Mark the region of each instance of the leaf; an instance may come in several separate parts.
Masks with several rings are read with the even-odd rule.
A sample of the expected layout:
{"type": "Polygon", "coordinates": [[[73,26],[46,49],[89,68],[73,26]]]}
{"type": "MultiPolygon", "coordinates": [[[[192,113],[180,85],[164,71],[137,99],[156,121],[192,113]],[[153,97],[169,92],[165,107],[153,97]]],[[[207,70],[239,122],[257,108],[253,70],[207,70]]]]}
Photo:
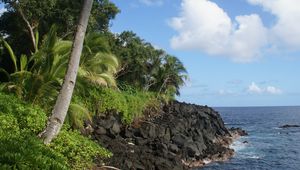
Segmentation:
{"type": "Polygon", "coordinates": [[[35,33],[35,39],[36,45],[35,43],[36,46],[35,47],[36,51],[38,51],[39,37],[39,32],[37,30],[35,33]]]}
{"type": "Polygon", "coordinates": [[[15,72],[18,71],[17,63],[17,59],[10,45],[4,40],[3,41],[4,45],[8,51],[9,53],[9,55],[13,62],[15,68],[15,72]]]}
{"type": "Polygon", "coordinates": [[[89,110],[83,106],[79,104],[73,103],[71,103],[68,112],[68,119],[70,124],[75,128],[83,128],[83,124],[84,120],[88,120],[91,121],[92,119],[89,110]]]}
{"type": "Polygon", "coordinates": [[[21,55],[20,62],[20,71],[24,71],[27,70],[27,60],[28,62],[27,57],[26,55],[21,55]]]}

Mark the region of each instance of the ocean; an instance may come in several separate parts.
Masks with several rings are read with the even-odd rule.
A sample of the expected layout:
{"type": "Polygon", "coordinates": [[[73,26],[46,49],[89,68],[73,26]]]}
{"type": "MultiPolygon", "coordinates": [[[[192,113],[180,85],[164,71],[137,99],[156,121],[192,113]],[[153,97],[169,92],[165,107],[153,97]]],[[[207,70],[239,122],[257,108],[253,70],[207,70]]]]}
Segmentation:
{"type": "Polygon", "coordinates": [[[300,107],[237,107],[215,108],[221,115],[227,127],[240,127],[248,132],[250,136],[243,137],[233,143],[231,147],[236,151],[234,157],[225,162],[213,163],[201,169],[202,170],[300,170],[300,128],[289,128],[283,129],[278,127],[287,124],[293,124],[300,125],[300,107]]]}

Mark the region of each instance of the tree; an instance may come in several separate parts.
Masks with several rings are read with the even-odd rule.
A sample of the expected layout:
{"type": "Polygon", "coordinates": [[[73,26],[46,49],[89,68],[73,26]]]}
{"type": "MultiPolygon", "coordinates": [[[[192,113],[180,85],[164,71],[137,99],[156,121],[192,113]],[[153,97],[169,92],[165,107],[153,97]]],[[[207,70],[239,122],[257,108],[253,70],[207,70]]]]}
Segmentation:
{"type": "Polygon", "coordinates": [[[160,67],[157,76],[158,83],[153,86],[154,90],[157,91],[158,89],[158,93],[165,94],[172,98],[174,98],[176,93],[176,95],[180,95],[179,89],[184,83],[184,82],[187,78],[187,72],[181,61],[177,58],[173,56],[169,55],[165,55],[163,59],[163,63],[160,67]]]}
{"type": "Polygon", "coordinates": [[[156,92],[160,94],[164,95],[169,98],[173,98],[177,95],[179,95],[179,88],[183,85],[186,78],[187,78],[186,71],[183,65],[178,58],[175,57],[168,54],[163,50],[154,48],[151,44],[146,42],[142,39],[138,37],[134,32],[126,31],[118,35],[108,35],[110,38],[110,45],[114,54],[120,59],[121,63],[120,70],[117,75],[117,79],[119,82],[131,85],[142,90],[156,92]]]}
{"type": "MultiPolygon", "coordinates": [[[[7,10],[0,18],[0,34],[7,35],[7,42],[14,45],[15,51],[17,55],[24,54],[29,55],[36,50],[38,44],[34,38],[37,31],[40,37],[42,37],[49,32],[49,28],[54,24],[58,26],[58,36],[71,39],[75,33],[77,21],[77,17],[80,12],[80,7],[83,0],[0,0],[0,2],[4,3],[7,10]],[[29,40],[32,42],[29,45],[29,40]]],[[[107,31],[109,27],[109,23],[111,19],[114,19],[119,10],[114,4],[108,0],[94,0],[94,1],[88,26],[88,31],[107,31]]]]}
{"type": "Polygon", "coordinates": [[[77,29],[74,40],[71,54],[66,75],[59,95],[57,99],[51,116],[48,121],[46,128],[40,135],[43,140],[45,144],[49,144],[57,135],[60,131],[65,119],[71,100],[74,87],[75,86],[76,78],[79,66],[81,53],[82,51],[85,34],[93,2],[93,0],[84,0],[77,29]]]}

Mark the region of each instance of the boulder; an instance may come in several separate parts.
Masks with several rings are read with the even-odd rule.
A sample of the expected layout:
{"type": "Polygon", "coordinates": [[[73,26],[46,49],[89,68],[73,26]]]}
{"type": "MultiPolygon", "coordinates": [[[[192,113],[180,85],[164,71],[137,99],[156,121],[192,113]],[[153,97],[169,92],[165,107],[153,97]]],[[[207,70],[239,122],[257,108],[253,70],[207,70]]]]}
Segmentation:
{"type": "Polygon", "coordinates": [[[280,128],[295,128],[300,127],[300,125],[291,125],[293,124],[289,125],[291,124],[287,124],[279,127],[280,128]]]}
{"type": "Polygon", "coordinates": [[[170,151],[174,153],[178,153],[179,149],[177,146],[178,145],[173,144],[169,144],[169,147],[168,147],[170,151]]]}
{"type": "Polygon", "coordinates": [[[112,127],[111,130],[114,134],[119,134],[121,132],[120,125],[118,122],[114,122],[112,127]]]}
{"type": "MultiPolygon", "coordinates": [[[[227,138],[231,135],[226,128],[219,114],[209,107],[201,106],[174,101],[162,107],[162,110],[158,111],[160,114],[149,118],[145,118],[138,126],[122,125],[120,116],[114,114],[102,117],[96,117],[93,126],[96,130],[92,132],[94,140],[95,138],[101,145],[104,146],[113,153],[113,157],[105,161],[105,165],[110,165],[120,169],[141,170],[163,170],[167,169],[180,170],[185,170],[191,168],[190,165],[201,165],[194,162],[200,162],[205,158],[211,158],[220,159],[224,155],[230,153],[228,148],[226,148],[220,143],[216,143],[217,139],[227,138]],[[194,164],[183,164],[185,162],[194,164]]],[[[241,134],[245,134],[246,132],[236,128],[235,130],[241,134]]]]}
{"type": "Polygon", "coordinates": [[[97,127],[99,128],[95,131],[96,134],[101,135],[105,135],[107,133],[106,129],[100,126],[101,127],[97,127]]]}

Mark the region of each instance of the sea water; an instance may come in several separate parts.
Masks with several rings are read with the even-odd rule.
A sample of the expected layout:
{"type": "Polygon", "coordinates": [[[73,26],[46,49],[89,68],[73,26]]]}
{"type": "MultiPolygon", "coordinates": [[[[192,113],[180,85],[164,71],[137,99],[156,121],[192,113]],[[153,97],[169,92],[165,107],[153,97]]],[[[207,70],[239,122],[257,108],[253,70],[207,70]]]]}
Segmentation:
{"type": "Polygon", "coordinates": [[[226,162],[213,163],[201,169],[206,170],[300,170],[300,128],[287,128],[283,129],[278,127],[287,124],[296,125],[300,125],[300,107],[237,107],[215,108],[221,115],[227,127],[240,127],[248,132],[250,136],[243,137],[233,143],[231,146],[235,151],[235,156],[226,162]]]}

